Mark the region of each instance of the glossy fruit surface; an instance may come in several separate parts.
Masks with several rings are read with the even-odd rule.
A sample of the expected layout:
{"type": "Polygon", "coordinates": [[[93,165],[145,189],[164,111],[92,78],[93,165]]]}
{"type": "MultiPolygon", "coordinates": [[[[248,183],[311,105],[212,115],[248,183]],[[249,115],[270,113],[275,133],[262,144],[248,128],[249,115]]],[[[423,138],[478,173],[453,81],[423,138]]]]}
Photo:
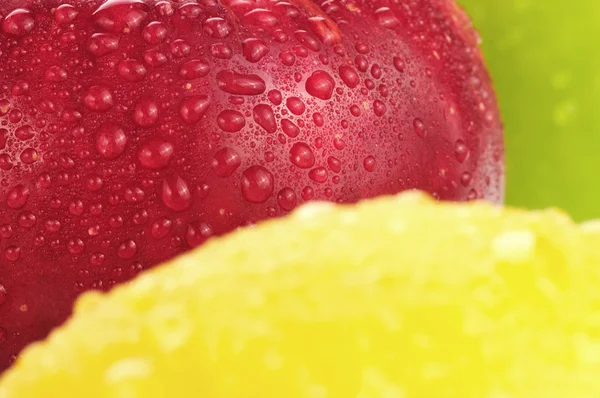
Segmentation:
{"type": "Polygon", "coordinates": [[[0,383],[0,398],[45,396],[118,398],[123,396],[156,397],[332,397],[478,398],[500,396],[519,398],[595,397],[600,394],[597,327],[600,228],[597,222],[579,227],[558,210],[532,213],[484,204],[440,204],[419,194],[406,193],[397,198],[380,198],[347,208],[328,204],[308,204],[290,217],[231,234],[152,271],[102,297],[98,292],[87,295],[77,304],[75,316],[44,343],[30,347],[0,383]]]}
{"type": "Polygon", "coordinates": [[[284,215],[302,202],[317,199],[344,202],[414,188],[424,189],[441,199],[465,200],[480,197],[500,201],[503,193],[503,150],[501,126],[494,95],[468,19],[451,0],[423,0],[398,3],[310,2],[184,1],[180,2],[129,0],[59,2],[50,0],[3,3],[0,37],[0,284],[6,298],[0,306],[0,367],[6,366],[25,344],[40,337],[68,316],[75,296],[88,289],[104,290],[215,236],[264,219],[284,215]]]}
{"type": "Polygon", "coordinates": [[[533,1],[460,0],[473,19],[483,38],[483,48],[498,94],[506,129],[507,173],[507,204],[532,208],[556,206],[566,209],[577,220],[600,217],[600,186],[598,182],[600,135],[600,114],[597,110],[600,99],[600,53],[598,49],[600,2],[593,0],[579,0],[567,8],[562,0],[533,1]]]}

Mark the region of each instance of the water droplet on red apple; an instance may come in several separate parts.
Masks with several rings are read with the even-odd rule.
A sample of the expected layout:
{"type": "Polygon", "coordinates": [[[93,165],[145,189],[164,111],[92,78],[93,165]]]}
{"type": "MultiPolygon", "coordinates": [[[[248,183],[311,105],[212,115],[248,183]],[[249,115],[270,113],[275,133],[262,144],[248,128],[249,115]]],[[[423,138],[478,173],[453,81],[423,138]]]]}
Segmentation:
{"type": "Polygon", "coordinates": [[[384,27],[391,29],[396,27],[401,23],[390,8],[386,7],[379,7],[375,12],[375,16],[379,24],[384,27]]]}
{"type": "Polygon", "coordinates": [[[258,165],[254,165],[245,170],[242,174],[241,188],[243,197],[249,202],[254,203],[263,203],[272,195],[274,187],[274,177],[268,170],[263,167],[258,165]]]}
{"type": "Polygon", "coordinates": [[[313,167],[315,163],[315,159],[314,154],[312,150],[306,143],[302,142],[298,142],[293,145],[290,150],[290,159],[292,163],[298,167],[305,169],[313,167]]]}
{"type": "Polygon", "coordinates": [[[153,21],[144,27],[142,31],[142,36],[145,41],[150,44],[159,44],[163,42],[167,37],[168,31],[164,23],[157,21],[153,21]]]}
{"type": "Polygon", "coordinates": [[[35,25],[35,21],[32,16],[30,11],[24,8],[20,8],[13,11],[6,16],[2,22],[2,30],[4,33],[16,36],[22,36],[26,35],[33,29],[35,25]]]}
{"type": "Polygon", "coordinates": [[[112,93],[107,87],[101,86],[91,86],[88,90],[83,100],[85,106],[89,109],[93,111],[102,112],[106,111],[113,106],[113,98],[112,93]]]}
{"type": "Polygon", "coordinates": [[[204,222],[198,222],[189,224],[186,233],[186,241],[188,245],[192,248],[198,247],[214,234],[212,227],[208,224],[204,222]]]}
{"type": "Polygon", "coordinates": [[[467,158],[468,158],[470,153],[469,149],[465,143],[465,142],[460,139],[456,141],[455,146],[455,156],[458,162],[463,163],[464,163],[467,158]]]}
{"type": "Polygon", "coordinates": [[[286,101],[286,105],[289,110],[294,114],[296,115],[300,115],[304,113],[305,109],[305,105],[303,101],[299,98],[297,97],[289,97],[286,101]]]}
{"type": "Polygon", "coordinates": [[[277,201],[279,205],[283,210],[288,211],[293,210],[296,206],[297,202],[297,198],[295,193],[290,187],[285,187],[279,191],[277,197],[277,201]]]}
{"type": "Polygon", "coordinates": [[[27,148],[21,152],[20,157],[20,159],[23,163],[28,164],[32,164],[36,162],[39,158],[39,155],[35,149],[30,147],[31,148],[27,148]]]}
{"type": "Polygon", "coordinates": [[[300,132],[300,130],[298,126],[288,119],[283,119],[281,122],[281,126],[284,133],[291,138],[294,138],[298,136],[300,132]]]}
{"type": "Polygon", "coordinates": [[[333,156],[329,156],[331,157],[328,157],[327,162],[329,167],[333,172],[338,173],[341,171],[341,161],[337,158],[333,156]]]}
{"type": "Polygon", "coordinates": [[[116,159],[122,154],[125,149],[127,142],[127,137],[122,127],[112,123],[108,123],[101,126],[96,134],[95,142],[96,144],[96,148],[100,155],[108,159],[116,159]]]}
{"type": "Polygon", "coordinates": [[[305,87],[307,92],[312,96],[323,100],[327,100],[331,98],[335,87],[335,82],[333,78],[325,71],[320,70],[313,73],[306,81],[305,87]]]}
{"type": "Polygon", "coordinates": [[[21,254],[21,248],[17,246],[10,246],[6,248],[5,252],[5,256],[8,261],[12,261],[13,262],[18,260],[21,254]]]}
{"type": "Polygon", "coordinates": [[[296,57],[295,56],[293,52],[289,51],[283,51],[279,53],[279,58],[284,65],[286,66],[290,66],[294,65],[296,57]]]}
{"type": "Polygon", "coordinates": [[[164,52],[157,48],[154,48],[147,50],[143,53],[142,57],[145,63],[150,66],[156,68],[165,65],[168,61],[168,59],[164,52]]]}
{"type": "Polygon", "coordinates": [[[264,80],[257,75],[249,74],[241,74],[228,69],[217,73],[217,83],[219,88],[223,91],[231,94],[242,95],[256,95],[264,93],[266,86],[264,80]]]}
{"type": "Polygon", "coordinates": [[[46,81],[57,82],[61,82],[67,80],[68,76],[67,71],[64,69],[58,66],[50,66],[46,71],[44,76],[46,81]]]}
{"type": "Polygon", "coordinates": [[[231,176],[235,171],[241,164],[241,159],[238,153],[234,149],[227,147],[225,147],[215,153],[212,163],[212,167],[216,175],[223,178],[231,176]]]}
{"type": "Polygon", "coordinates": [[[224,131],[229,132],[237,132],[241,130],[245,125],[245,119],[242,113],[234,110],[224,110],[218,115],[217,119],[217,123],[220,128],[224,131]]]}
{"type": "Polygon", "coordinates": [[[377,116],[381,116],[385,114],[387,110],[387,108],[385,104],[381,101],[379,100],[375,100],[373,104],[373,108],[374,112],[377,116]]]}
{"type": "Polygon", "coordinates": [[[161,217],[153,222],[151,229],[151,234],[154,239],[161,239],[167,236],[171,232],[172,228],[172,224],[173,224],[171,220],[165,217],[161,217]]]}
{"type": "Polygon", "coordinates": [[[125,59],[118,64],[117,69],[118,75],[130,82],[136,82],[140,81],[144,78],[147,73],[147,69],[142,62],[136,59],[125,59]]]}
{"type": "Polygon", "coordinates": [[[154,125],[157,121],[159,116],[159,112],[158,105],[153,100],[146,98],[141,98],[136,104],[134,110],[134,120],[137,125],[143,127],[148,127],[154,125]]]}
{"type": "Polygon", "coordinates": [[[209,64],[205,61],[201,59],[193,59],[182,64],[179,72],[179,76],[187,80],[193,80],[208,75],[210,68],[209,64]]]}
{"type": "Polygon", "coordinates": [[[184,40],[180,39],[177,39],[170,43],[169,46],[171,53],[174,57],[180,58],[188,56],[191,52],[191,47],[189,43],[184,40]]]}
{"type": "Polygon", "coordinates": [[[23,207],[27,202],[30,196],[30,192],[28,188],[21,184],[14,186],[9,192],[6,199],[6,203],[9,208],[14,209],[18,209],[23,207]]]}
{"type": "Polygon", "coordinates": [[[301,196],[304,201],[308,201],[314,198],[314,190],[313,188],[309,186],[305,186],[302,191],[301,194],[301,196]]]}
{"type": "Polygon", "coordinates": [[[140,26],[146,18],[146,4],[141,0],[109,0],[105,2],[92,14],[95,22],[100,27],[114,33],[127,33],[131,30],[140,26]]]}
{"type": "Polygon", "coordinates": [[[162,139],[153,139],[143,144],[138,153],[138,160],[143,167],[150,169],[160,169],[166,167],[170,162],[174,153],[174,148],[173,144],[162,139]]]}
{"type": "Polygon", "coordinates": [[[280,105],[282,101],[282,95],[280,91],[275,89],[268,91],[268,98],[271,103],[275,105],[280,105]]]}
{"type": "Polygon", "coordinates": [[[269,47],[264,40],[254,38],[250,38],[243,41],[242,46],[242,51],[245,58],[250,62],[254,63],[258,62],[265,56],[269,53],[269,47]]]}
{"type": "Polygon", "coordinates": [[[73,215],[78,216],[82,214],[84,210],[84,205],[82,201],[80,200],[75,200],[69,204],[69,212],[73,215]]]}
{"type": "Polygon", "coordinates": [[[369,172],[373,172],[375,170],[376,166],[376,160],[372,155],[368,156],[363,160],[363,166],[365,170],[369,172]]]}
{"type": "Polygon", "coordinates": [[[278,24],[280,22],[275,15],[270,11],[266,9],[256,8],[243,15],[242,19],[243,22],[249,24],[264,27],[272,27],[278,24]]]}
{"type": "Polygon", "coordinates": [[[67,244],[67,249],[70,253],[74,255],[79,254],[84,250],[85,246],[84,242],[81,239],[77,238],[75,239],[71,239],[67,244]]]}
{"type": "Polygon", "coordinates": [[[465,187],[468,187],[471,183],[472,178],[472,174],[470,172],[466,171],[462,173],[460,180],[461,184],[465,187]]]}
{"type": "Polygon", "coordinates": [[[168,208],[179,212],[185,210],[191,206],[192,200],[192,196],[187,184],[179,175],[173,175],[164,179],[162,185],[162,201],[168,208]]]}
{"type": "Polygon", "coordinates": [[[185,123],[190,124],[194,124],[200,121],[207,111],[210,105],[210,100],[208,96],[204,95],[195,95],[183,99],[180,105],[180,114],[185,123]]]}
{"type": "Polygon", "coordinates": [[[136,242],[130,239],[129,239],[127,240],[126,240],[120,244],[117,250],[117,254],[120,258],[125,259],[129,259],[134,257],[137,252],[137,246],[136,242]]]}
{"type": "Polygon", "coordinates": [[[102,253],[95,253],[90,256],[90,263],[95,266],[99,266],[103,264],[105,260],[105,255],[102,253]]]}
{"type": "Polygon", "coordinates": [[[214,38],[226,38],[231,33],[232,27],[227,21],[222,18],[218,17],[213,17],[206,20],[203,25],[203,29],[205,33],[214,38]]]}
{"type": "Polygon", "coordinates": [[[253,117],[255,122],[269,133],[274,133],[277,129],[277,125],[276,121],[275,116],[272,109],[269,105],[263,104],[258,104],[253,109],[253,117]]]}
{"type": "Polygon", "coordinates": [[[318,183],[322,183],[326,182],[328,178],[328,174],[327,170],[323,167],[318,167],[311,170],[310,170],[309,174],[309,178],[314,181],[318,183]]]}
{"type": "Polygon", "coordinates": [[[419,137],[424,138],[426,135],[426,131],[425,126],[422,120],[416,117],[413,121],[413,126],[416,133],[419,137]]]}
{"type": "Polygon", "coordinates": [[[339,68],[339,74],[343,82],[350,88],[354,88],[358,85],[359,81],[359,77],[357,72],[351,66],[345,65],[341,65],[339,68]]]}
{"type": "Polygon", "coordinates": [[[54,16],[54,20],[59,24],[67,24],[73,21],[77,16],[78,12],[74,6],[67,4],[62,4],[55,9],[54,16]]]}
{"type": "Polygon", "coordinates": [[[37,222],[37,218],[33,213],[25,211],[20,214],[19,215],[18,222],[21,227],[26,228],[32,228],[37,222]]]}
{"type": "Polygon", "coordinates": [[[104,33],[94,33],[89,39],[87,43],[87,48],[90,53],[97,57],[101,57],[109,54],[119,49],[119,38],[115,35],[104,33]]]}

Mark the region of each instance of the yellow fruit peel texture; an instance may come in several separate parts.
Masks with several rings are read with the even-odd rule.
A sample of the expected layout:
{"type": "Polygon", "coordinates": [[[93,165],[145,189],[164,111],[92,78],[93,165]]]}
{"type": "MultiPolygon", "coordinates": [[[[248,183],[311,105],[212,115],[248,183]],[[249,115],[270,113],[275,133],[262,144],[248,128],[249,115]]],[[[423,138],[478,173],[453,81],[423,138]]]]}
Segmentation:
{"type": "Polygon", "coordinates": [[[600,397],[600,227],[594,222],[578,226],[560,211],[526,212],[483,204],[441,204],[415,192],[346,206],[310,203],[287,218],[239,231],[151,271],[108,294],[88,293],[78,301],[74,317],[45,341],[29,347],[0,382],[0,398],[62,397],[143,398],[167,397],[248,398],[576,398],[600,397]]]}

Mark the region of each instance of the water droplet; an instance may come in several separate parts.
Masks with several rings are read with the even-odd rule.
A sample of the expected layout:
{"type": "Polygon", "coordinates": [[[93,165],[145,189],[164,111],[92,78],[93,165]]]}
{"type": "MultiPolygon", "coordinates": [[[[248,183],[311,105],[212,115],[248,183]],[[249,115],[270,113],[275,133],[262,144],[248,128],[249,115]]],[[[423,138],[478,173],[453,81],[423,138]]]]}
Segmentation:
{"type": "Polygon", "coordinates": [[[21,227],[26,228],[31,228],[37,223],[37,219],[35,215],[33,213],[29,212],[24,212],[19,215],[19,217],[18,222],[21,227]]]}
{"type": "Polygon", "coordinates": [[[168,58],[161,50],[157,48],[153,48],[145,51],[142,57],[145,63],[150,66],[157,68],[164,65],[168,62],[168,58]]]}
{"type": "Polygon", "coordinates": [[[86,181],[86,188],[91,191],[95,192],[99,191],[102,187],[104,182],[103,181],[98,175],[93,174],[88,177],[86,181]]]}
{"type": "Polygon", "coordinates": [[[4,304],[6,301],[8,297],[8,295],[6,289],[0,283],[0,305],[4,304]]]}
{"type": "Polygon", "coordinates": [[[162,201],[168,208],[179,212],[185,210],[191,206],[192,200],[192,196],[187,184],[179,175],[173,175],[164,179],[162,185],[162,201]]]}
{"type": "Polygon", "coordinates": [[[373,64],[371,67],[371,75],[376,79],[380,79],[383,73],[381,69],[378,64],[373,64]]]}
{"type": "Polygon", "coordinates": [[[306,169],[313,167],[315,163],[315,159],[314,154],[312,150],[305,142],[299,142],[294,144],[291,148],[289,153],[291,162],[298,167],[306,169]]]}
{"type": "Polygon", "coordinates": [[[200,121],[207,111],[210,105],[210,100],[208,96],[204,95],[195,95],[183,99],[180,105],[180,114],[185,123],[190,124],[194,124],[200,121]]]}
{"type": "Polygon", "coordinates": [[[241,164],[241,159],[238,153],[234,149],[227,147],[225,147],[215,153],[212,163],[212,167],[216,175],[223,178],[231,176],[235,171],[241,164]]]}
{"type": "Polygon", "coordinates": [[[305,105],[303,101],[299,98],[297,97],[289,97],[286,101],[286,105],[289,110],[294,114],[296,115],[300,115],[304,113],[305,109],[305,105]]]}
{"type": "Polygon", "coordinates": [[[154,21],[145,26],[142,31],[142,36],[145,41],[150,44],[160,44],[166,39],[168,31],[164,24],[162,22],[154,21]]]}
{"type": "Polygon", "coordinates": [[[82,214],[84,210],[84,205],[82,201],[80,200],[75,200],[69,204],[69,212],[73,215],[78,216],[82,214]]]}
{"type": "Polygon", "coordinates": [[[358,85],[359,81],[359,77],[357,72],[351,66],[345,65],[341,65],[339,68],[339,74],[343,82],[350,88],[354,88],[358,85]]]}
{"type": "Polygon", "coordinates": [[[232,27],[227,21],[222,18],[218,17],[213,17],[206,20],[203,25],[203,29],[205,33],[214,38],[226,38],[231,33],[232,27]]]}
{"type": "Polygon", "coordinates": [[[379,24],[384,27],[391,29],[397,27],[400,23],[400,22],[393,12],[387,7],[379,7],[375,12],[375,16],[379,24]]]}
{"type": "Polygon", "coordinates": [[[375,100],[373,104],[373,109],[375,114],[380,117],[381,116],[385,114],[387,109],[386,105],[381,101],[379,100],[375,100]]]}
{"type": "Polygon", "coordinates": [[[59,24],[67,24],[73,21],[77,17],[78,13],[76,9],[72,5],[66,4],[62,4],[55,9],[54,16],[55,21],[59,24]]]}
{"type": "Polygon", "coordinates": [[[35,22],[29,10],[20,8],[13,11],[5,17],[2,23],[2,30],[4,33],[16,36],[24,36],[28,34],[35,26],[35,22]]]}
{"type": "Polygon", "coordinates": [[[30,139],[35,136],[35,131],[32,126],[28,125],[23,125],[15,130],[15,135],[18,139],[22,141],[26,141],[30,139]]]}
{"type": "Polygon", "coordinates": [[[14,109],[10,111],[9,116],[9,121],[12,123],[17,123],[21,121],[22,120],[23,114],[20,110],[16,109],[14,109]]]}
{"type": "Polygon", "coordinates": [[[16,96],[21,96],[27,94],[29,91],[29,84],[27,81],[23,80],[17,80],[14,84],[11,90],[12,94],[16,96]]]}
{"type": "Polygon", "coordinates": [[[100,27],[108,31],[115,33],[127,33],[131,30],[140,26],[146,18],[146,4],[141,0],[108,0],[99,7],[93,14],[94,22],[100,27]]]}
{"type": "Polygon", "coordinates": [[[478,198],[478,194],[476,190],[475,189],[471,189],[468,194],[467,196],[467,200],[470,201],[476,200],[478,198]]]}
{"type": "Polygon", "coordinates": [[[301,193],[301,196],[304,201],[308,201],[312,199],[314,196],[314,191],[312,187],[308,186],[307,186],[305,187],[304,187],[301,193]]]}
{"type": "Polygon", "coordinates": [[[275,89],[268,91],[268,97],[270,102],[275,105],[280,105],[282,101],[282,95],[280,91],[275,89]]]}
{"type": "Polygon", "coordinates": [[[310,29],[320,40],[320,41],[326,45],[333,45],[337,44],[341,42],[341,35],[338,27],[328,18],[324,18],[320,16],[316,16],[308,18],[308,24],[310,29]]]}
{"type": "Polygon", "coordinates": [[[20,159],[23,163],[28,164],[32,164],[36,162],[39,158],[39,156],[37,152],[34,148],[26,148],[26,149],[22,151],[20,155],[20,159]]]}
{"type": "Polygon", "coordinates": [[[4,224],[0,226],[0,236],[5,239],[8,239],[12,237],[14,233],[14,231],[11,225],[7,224],[4,224]]]}
{"type": "Polygon", "coordinates": [[[113,105],[113,98],[112,93],[107,87],[101,86],[91,86],[88,90],[83,100],[85,106],[89,109],[93,111],[103,112],[109,110],[113,105]]]}
{"type": "Polygon", "coordinates": [[[365,170],[369,172],[373,172],[375,170],[376,166],[376,159],[372,156],[367,156],[363,161],[363,166],[365,170]]]}
{"type": "Polygon", "coordinates": [[[242,113],[234,110],[224,110],[218,115],[217,119],[217,123],[220,128],[224,131],[229,132],[237,132],[241,130],[245,125],[245,119],[242,113]]]}
{"type": "Polygon", "coordinates": [[[225,43],[215,43],[210,46],[210,51],[212,56],[216,58],[223,59],[229,59],[233,56],[233,52],[230,46],[225,43]]]}
{"type": "Polygon", "coordinates": [[[217,83],[219,88],[223,91],[231,94],[242,95],[256,95],[264,93],[266,86],[264,80],[258,76],[251,74],[245,75],[229,70],[225,70],[217,73],[217,83]]]}
{"type": "Polygon", "coordinates": [[[314,181],[318,183],[322,183],[326,182],[328,178],[328,174],[327,170],[323,167],[318,167],[311,170],[310,170],[309,174],[309,178],[314,181]]]}
{"type": "Polygon", "coordinates": [[[353,116],[357,117],[361,115],[361,111],[359,106],[355,105],[353,105],[350,107],[350,111],[353,116]]]}
{"type": "Polygon", "coordinates": [[[465,143],[464,141],[460,139],[456,141],[455,146],[455,156],[458,162],[462,163],[466,162],[464,161],[469,157],[470,153],[469,149],[465,143]]]}
{"type": "Polygon", "coordinates": [[[52,219],[50,220],[46,220],[45,225],[44,223],[45,229],[49,232],[58,232],[61,228],[61,223],[57,220],[52,219]]]}
{"type": "Polygon", "coordinates": [[[96,148],[100,155],[108,159],[116,159],[122,154],[125,149],[127,142],[127,138],[124,131],[121,126],[112,123],[108,123],[101,126],[96,134],[96,148]]]}
{"type": "Polygon", "coordinates": [[[293,52],[289,51],[283,51],[279,53],[279,58],[284,65],[286,66],[290,66],[294,65],[296,57],[295,56],[293,52]]]}
{"type": "Polygon", "coordinates": [[[264,9],[260,8],[256,8],[246,13],[241,20],[245,23],[263,27],[272,27],[278,24],[280,22],[275,15],[271,11],[264,9]]]}
{"type": "Polygon", "coordinates": [[[295,138],[299,135],[300,131],[299,127],[294,124],[293,122],[288,119],[283,119],[281,122],[281,126],[284,133],[291,138],[295,138]]]}
{"type": "Polygon", "coordinates": [[[57,82],[61,82],[67,80],[68,76],[67,71],[62,68],[58,66],[50,66],[45,72],[45,76],[44,76],[46,81],[57,82]]]}
{"type": "Polygon", "coordinates": [[[154,239],[161,239],[167,236],[171,232],[173,223],[170,219],[163,217],[154,221],[151,227],[151,234],[154,239]]]}
{"type": "Polygon", "coordinates": [[[416,117],[413,121],[413,126],[416,133],[419,137],[424,138],[425,138],[426,134],[425,126],[422,120],[416,117]]]}
{"type": "Polygon", "coordinates": [[[153,139],[143,144],[138,153],[138,160],[143,167],[150,169],[160,169],[166,167],[170,162],[174,153],[174,147],[170,142],[159,139],[153,139]]]}
{"type": "Polygon", "coordinates": [[[137,251],[137,246],[136,242],[130,239],[128,239],[120,244],[117,250],[117,254],[120,258],[125,259],[130,259],[134,257],[136,255],[137,251]]]}
{"type": "Polygon", "coordinates": [[[75,239],[71,239],[67,244],[67,249],[70,253],[74,255],[79,254],[84,250],[85,246],[84,242],[81,239],[77,238],[75,239]]]}
{"type": "Polygon", "coordinates": [[[169,46],[172,55],[176,57],[180,58],[188,56],[191,52],[191,48],[190,44],[186,42],[187,41],[181,39],[177,39],[170,43],[169,46]]]}
{"type": "Polygon", "coordinates": [[[147,69],[142,62],[136,59],[127,59],[122,61],[118,64],[117,71],[119,75],[126,80],[132,82],[136,82],[140,81],[144,78],[147,73],[147,69]]]}
{"type": "Polygon", "coordinates": [[[335,82],[333,78],[325,71],[320,70],[314,72],[306,81],[305,87],[307,92],[312,96],[323,100],[327,100],[331,98],[335,87],[335,82]]]}
{"type": "Polygon", "coordinates": [[[405,65],[404,61],[400,58],[398,57],[394,57],[393,60],[393,64],[397,71],[403,73],[404,71],[405,65]]]}
{"type": "Polygon", "coordinates": [[[6,201],[7,206],[12,209],[19,209],[23,207],[27,202],[30,196],[30,192],[28,188],[23,185],[19,184],[12,188],[8,193],[6,201]]]}
{"type": "Polygon", "coordinates": [[[297,198],[295,192],[291,188],[287,187],[279,191],[277,197],[277,201],[279,205],[283,210],[288,211],[293,210],[296,206],[297,202],[297,198]]]}
{"type": "Polygon", "coordinates": [[[107,55],[118,50],[119,46],[119,38],[115,35],[103,33],[94,33],[90,38],[87,43],[87,50],[95,56],[100,57],[107,55]]]}
{"type": "Polygon", "coordinates": [[[21,248],[17,246],[10,246],[6,248],[5,252],[5,256],[8,261],[16,261],[19,259],[21,252],[21,248]]]}
{"type": "Polygon", "coordinates": [[[254,203],[263,203],[272,195],[274,187],[274,177],[268,170],[261,166],[255,165],[245,170],[242,174],[241,187],[243,197],[249,202],[254,203]]]}
{"type": "Polygon", "coordinates": [[[134,120],[136,124],[142,127],[148,127],[154,125],[157,121],[159,116],[159,112],[158,105],[152,100],[147,98],[143,98],[138,101],[135,106],[134,111],[134,120]]]}
{"type": "Polygon", "coordinates": [[[460,180],[461,184],[465,187],[468,187],[471,183],[472,179],[472,175],[470,172],[466,171],[462,173],[460,180]]]}
{"type": "Polygon", "coordinates": [[[368,68],[368,60],[362,55],[357,55],[355,58],[355,64],[358,70],[362,72],[366,72],[368,68]]]}
{"type": "Polygon", "coordinates": [[[313,122],[314,122],[316,126],[321,127],[323,126],[325,121],[324,120],[323,116],[319,112],[315,112],[312,116],[313,118],[313,122]]]}
{"type": "Polygon", "coordinates": [[[319,41],[308,32],[304,30],[298,30],[294,32],[294,36],[298,42],[307,48],[311,50],[316,52],[320,50],[321,48],[319,41]]]}
{"type": "Polygon", "coordinates": [[[274,133],[277,129],[277,125],[276,121],[275,116],[272,109],[269,105],[263,104],[258,104],[253,109],[253,117],[255,122],[269,133],[274,133]]]}
{"type": "Polygon", "coordinates": [[[327,162],[329,167],[333,172],[338,173],[341,171],[341,162],[338,158],[331,156],[329,158],[328,156],[327,162]]]}
{"type": "Polygon", "coordinates": [[[193,59],[182,64],[179,72],[179,76],[187,80],[193,80],[199,78],[204,77],[209,74],[210,68],[209,64],[205,61],[201,59],[193,59]]]}
{"type": "Polygon", "coordinates": [[[266,42],[260,39],[252,38],[245,40],[242,44],[242,49],[244,57],[250,62],[254,63],[258,62],[265,56],[269,53],[269,47],[266,42]]]}
{"type": "Polygon", "coordinates": [[[210,225],[204,222],[197,222],[188,225],[186,236],[186,241],[191,248],[199,247],[202,244],[214,234],[214,232],[210,225]]]}
{"type": "Polygon", "coordinates": [[[125,189],[124,196],[126,202],[131,203],[138,203],[144,200],[145,198],[145,194],[143,190],[141,188],[137,187],[132,187],[134,188],[129,188],[125,189]]]}
{"type": "Polygon", "coordinates": [[[90,256],[90,263],[95,266],[99,266],[103,264],[105,260],[105,255],[102,253],[95,253],[90,256]]]}

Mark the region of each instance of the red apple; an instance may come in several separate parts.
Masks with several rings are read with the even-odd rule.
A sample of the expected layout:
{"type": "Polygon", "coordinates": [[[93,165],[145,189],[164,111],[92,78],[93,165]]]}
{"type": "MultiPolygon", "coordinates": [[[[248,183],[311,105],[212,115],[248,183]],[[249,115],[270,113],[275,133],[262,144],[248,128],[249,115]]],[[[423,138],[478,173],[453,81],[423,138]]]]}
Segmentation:
{"type": "Polygon", "coordinates": [[[107,289],[146,269],[228,231],[266,218],[282,216],[305,201],[320,199],[343,202],[410,189],[423,189],[440,199],[461,200],[480,198],[501,201],[503,190],[503,139],[495,97],[470,22],[453,0],[351,1],[184,0],[179,2],[148,0],[20,0],[11,0],[0,7],[0,368],[6,367],[26,344],[42,337],[69,315],[74,298],[86,289],[107,289]]]}

